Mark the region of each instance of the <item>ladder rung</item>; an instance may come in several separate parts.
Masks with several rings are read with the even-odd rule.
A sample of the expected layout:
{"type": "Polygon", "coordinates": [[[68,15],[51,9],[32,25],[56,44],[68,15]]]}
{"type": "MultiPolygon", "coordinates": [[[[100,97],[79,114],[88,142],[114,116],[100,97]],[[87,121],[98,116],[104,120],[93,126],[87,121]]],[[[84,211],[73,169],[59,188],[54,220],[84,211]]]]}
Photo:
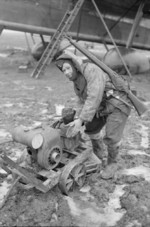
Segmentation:
{"type": "Polygon", "coordinates": [[[45,70],[44,69],[46,66],[48,60],[49,60],[49,64],[53,58],[53,57],[57,51],[58,47],[58,43],[66,32],[68,31],[75,18],[84,2],[84,0],[78,0],[78,1],[74,7],[75,8],[71,11],[67,10],[67,11],[64,16],[58,27],[51,40],[51,41],[46,48],[43,54],[31,76],[37,78],[38,78],[41,72],[45,70]]]}

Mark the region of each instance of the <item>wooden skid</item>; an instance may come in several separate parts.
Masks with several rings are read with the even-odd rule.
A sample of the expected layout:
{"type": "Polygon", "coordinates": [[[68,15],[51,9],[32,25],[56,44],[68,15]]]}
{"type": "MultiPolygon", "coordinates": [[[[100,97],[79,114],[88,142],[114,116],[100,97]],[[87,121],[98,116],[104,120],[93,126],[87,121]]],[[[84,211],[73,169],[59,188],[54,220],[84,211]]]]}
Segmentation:
{"type": "Polygon", "coordinates": [[[2,209],[8,198],[12,190],[18,181],[19,181],[20,177],[20,175],[13,183],[5,196],[4,199],[0,205],[0,209],[2,209]]]}
{"type": "MultiPolygon", "coordinates": [[[[62,193],[68,194],[67,184],[69,176],[75,180],[72,180],[76,182],[76,176],[72,176],[72,171],[74,171],[76,167],[83,165],[83,170],[85,169],[85,173],[84,171],[78,174],[77,178],[81,176],[79,175],[85,175],[95,172],[100,168],[101,164],[92,153],[91,149],[83,149],[82,152],[78,153],[79,152],[74,152],[75,156],[73,159],[71,159],[63,157],[61,161],[64,165],[64,166],[61,170],[59,169],[55,170],[57,171],[51,170],[44,170],[44,169],[37,173],[32,173],[30,172],[26,169],[21,167],[15,162],[8,157],[8,156],[4,155],[1,157],[3,161],[2,163],[1,161],[1,166],[8,174],[13,173],[17,174],[26,184],[24,186],[25,189],[33,188],[34,187],[41,191],[45,193],[49,191],[51,189],[58,184],[59,184],[62,193]],[[44,177],[45,180],[40,180],[41,177],[44,177]]],[[[84,176],[83,177],[83,182],[84,180],[84,176]]]]}
{"type": "Polygon", "coordinates": [[[41,191],[45,193],[49,190],[49,187],[45,186],[42,182],[42,181],[36,178],[35,178],[34,174],[30,173],[26,170],[21,167],[9,158],[9,157],[5,155],[3,156],[2,157],[2,158],[4,161],[5,162],[12,168],[12,173],[14,168],[15,169],[15,173],[24,178],[25,178],[25,180],[41,191]]]}
{"type": "Polygon", "coordinates": [[[43,183],[44,186],[45,184],[46,188],[47,186],[49,190],[51,189],[58,184],[60,175],[61,173],[60,171],[56,172],[52,170],[48,171],[46,170],[42,170],[44,171],[40,171],[38,174],[38,175],[47,177],[47,181],[46,179],[43,183]]]}

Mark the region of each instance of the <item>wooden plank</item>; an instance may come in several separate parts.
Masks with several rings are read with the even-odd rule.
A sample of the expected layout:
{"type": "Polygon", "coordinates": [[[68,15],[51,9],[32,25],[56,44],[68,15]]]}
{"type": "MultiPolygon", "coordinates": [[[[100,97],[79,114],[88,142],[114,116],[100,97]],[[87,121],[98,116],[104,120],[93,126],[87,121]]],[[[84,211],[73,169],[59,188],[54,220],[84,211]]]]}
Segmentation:
{"type": "Polygon", "coordinates": [[[2,164],[1,162],[0,167],[9,174],[11,174],[12,173],[10,169],[6,166],[4,165],[6,164],[2,164]]]}
{"type": "MultiPolygon", "coordinates": [[[[66,165],[70,160],[69,158],[62,157],[62,158],[60,162],[63,164],[66,165]]],[[[71,160],[73,160],[71,159],[71,160]]]]}
{"type": "Polygon", "coordinates": [[[11,170],[7,167],[3,159],[0,157],[0,166],[3,170],[9,174],[11,174],[11,170]]]}
{"type": "Polygon", "coordinates": [[[4,198],[1,204],[0,205],[0,209],[3,207],[7,200],[7,199],[9,196],[12,190],[18,181],[19,181],[20,177],[20,175],[13,183],[10,188],[7,192],[7,193],[4,198]]]}
{"type": "Polygon", "coordinates": [[[72,154],[76,156],[80,154],[81,153],[79,153],[75,151],[71,151],[67,149],[63,149],[64,151],[70,154],[72,154]]]}
{"type": "Polygon", "coordinates": [[[31,183],[35,187],[41,191],[45,193],[50,189],[44,185],[43,185],[41,181],[35,178],[35,176],[31,173],[30,173],[26,170],[22,168],[8,157],[9,156],[4,155],[3,157],[2,155],[2,159],[7,163],[13,168],[16,170],[17,170],[17,174],[23,177],[27,180],[27,182],[31,183]]]}
{"type": "Polygon", "coordinates": [[[50,174],[48,178],[46,181],[45,180],[43,184],[49,188],[49,191],[51,189],[58,184],[61,172],[54,172],[51,176],[50,174]]]}

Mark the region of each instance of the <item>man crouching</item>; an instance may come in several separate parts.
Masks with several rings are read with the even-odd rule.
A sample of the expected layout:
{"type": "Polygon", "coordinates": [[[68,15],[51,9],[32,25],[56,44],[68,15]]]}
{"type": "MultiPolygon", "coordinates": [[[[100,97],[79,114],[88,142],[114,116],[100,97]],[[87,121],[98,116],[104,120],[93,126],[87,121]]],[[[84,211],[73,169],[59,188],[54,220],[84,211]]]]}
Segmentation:
{"type": "MultiPolygon", "coordinates": [[[[125,92],[116,90],[109,77],[103,70],[94,64],[89,62],[85,63],[81,62],[77,56],[71,53],[67,52],[59,56],[56,60],[56,65],[74,85],[74,90],[78,98],[81,109],[78,118],[73,121],[72,125],[73,125],[72,136],[76,135],[80,131],[81,126],[85,125],[85,133],[90,137],[95,155],[104,163],[106,159],[105,156],[106,155],[103,148],[103,141],[107,148],[108,157],[107,158],[107,164],[104,170],[102,171],[101,176],[104,179],[108,179],[112,177],[116,168],[116,159],[119,151],[119,147],[123,134],[124,129],[129,115],[131,111],[130,102],[125,92]],[[105,125],[105,135],[102,143],[102,140],[100,136],[100,132],[105,125]],[[120,100],[115,97],[120,97],[120,100]]],[[[122,83],[126,83],[124,80],[122,83]]]]}

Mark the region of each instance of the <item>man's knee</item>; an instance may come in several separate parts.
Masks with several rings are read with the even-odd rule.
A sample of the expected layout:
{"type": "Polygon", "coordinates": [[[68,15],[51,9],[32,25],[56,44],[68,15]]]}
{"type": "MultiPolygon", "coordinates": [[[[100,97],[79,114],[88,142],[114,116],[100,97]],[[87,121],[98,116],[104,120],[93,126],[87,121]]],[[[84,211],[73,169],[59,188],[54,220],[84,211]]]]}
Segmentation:
{"type": "Polygon", "coordinates": [[[106,126],[106,134],[104,138],[104,141],[107,146],[110,144],[113,144],[115,147],[115,144],[120,143],[120,142],[122,138],[123,134],[127,119],[127,116],[125,114],[118,112],[120,113],[116,113],[116,115],[110,116],[108,119],[106,126]]]}

